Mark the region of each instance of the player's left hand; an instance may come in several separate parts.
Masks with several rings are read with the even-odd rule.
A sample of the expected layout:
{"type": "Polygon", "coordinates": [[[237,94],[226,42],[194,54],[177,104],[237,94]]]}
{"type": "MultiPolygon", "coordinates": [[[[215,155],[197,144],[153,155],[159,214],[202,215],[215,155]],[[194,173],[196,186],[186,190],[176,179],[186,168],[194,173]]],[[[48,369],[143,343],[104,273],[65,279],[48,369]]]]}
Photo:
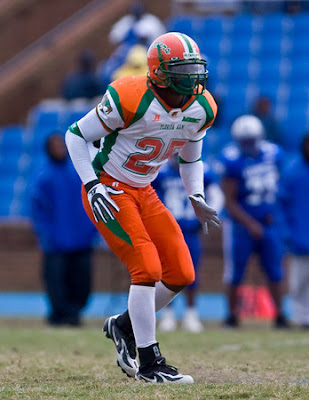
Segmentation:
{"type": "Polygon", "coordinates": [[[208,224],[209,224],[214,227],[218,228],[219,227],[221,223],[218,217],[217,216],[217,211],[212,208],[208,206],[204,198],[199,194],[195,195],[188,196],[194,209],[194,211],[197,217],[201,223],[203,227],[204,234],[208,234],[208,224]]]}

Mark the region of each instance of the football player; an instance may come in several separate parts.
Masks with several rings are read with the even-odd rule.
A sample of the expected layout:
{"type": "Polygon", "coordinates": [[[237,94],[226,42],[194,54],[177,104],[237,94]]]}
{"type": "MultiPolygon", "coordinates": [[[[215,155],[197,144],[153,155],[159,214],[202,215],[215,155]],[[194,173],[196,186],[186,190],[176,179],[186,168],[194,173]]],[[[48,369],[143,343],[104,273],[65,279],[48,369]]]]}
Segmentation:
{"type": "Polygon", "coordinates": [[[282,312],[282,295],[281,290],[282,274],[281,265],[283,252],[280,230],[277,195],[280,172],[282,165],[282,152],[278,146],[270,142],[263,140],[264,130],[261,121],[253,115],[243,115],[235,120],[231,128],[231,134],[236,144],[224,148],[222,161],[222,189],[225,196],[225,208],[228,216],[224,224],[223,237],[224,259],[225,263],[224,280],[227,286],[229,313],[224,323],[225,327],[237,327],[239,323],[237,312],[237,290],[243,279],[246,266],[252,252],[257,252],[260,257],[261,264],[267,276],[269,288],[277,310],[275,326],[279,328],[289,326],[282,312]]]}
{"type": "Polygon", "coordinates": [[[156,323],[155,312],[167,305],[179,291],[194,281],[194,270],[190,254],[179,226],[172,215],[159,199],[150,183],[156,178],[159,168],[175,153],[179,154],[181,176],[188,195],[198,218],[206,231],[208,224],[216,226],[220,224],[216,211],[207,205],[204,198],[203,175],[203,164],[201,160],[202,139],[216,117],[217,107],[212,96],[205,88],[207,76],[206,61],[201,58],[198,46],[191,38],[183,34],[172,32],[158,37],[150,46],[147,54],[148,76],[128,77],[120,78],[110,84],[100,104],[81,119],[70,127],[66,135],[66,143],[74,165],[83,183],[82,196],[85,210],[111,249],[127,266],[131,279],[128,302],[128,310],[121,315],[108,318],[103,326],[107,337],[115,342],[118,364],[127,375],[152,383],[163,382],[192,383],[193,377],[179,373],[177,369],[167,364],[160,351],[155,328],[156,323]],[[103,138],[102,147],[91,164],[86,142],[103,138]],[[140,366],[136,357],[136,346],[138,351],[140,366]]]}

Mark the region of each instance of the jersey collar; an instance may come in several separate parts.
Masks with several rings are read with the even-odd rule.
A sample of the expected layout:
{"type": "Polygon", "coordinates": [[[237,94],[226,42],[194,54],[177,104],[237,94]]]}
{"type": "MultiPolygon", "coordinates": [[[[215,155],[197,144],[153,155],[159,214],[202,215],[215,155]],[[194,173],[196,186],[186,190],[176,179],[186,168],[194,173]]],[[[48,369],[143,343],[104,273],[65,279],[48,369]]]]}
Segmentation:
{"type": "Polygon", "coordinates": [[[184,111],[190,107],[196,99],[196,96],[194,95],[191,96],[185,104],[181,107],[171,107],[160,97],[159,96],[154,89],[152,84],[148,78],[147,83],[148,88],[153,92],[153,93],[155,97],[163,108],[168,113],[172,110],[177,108],[178,109],[182,109],[180,110],[184,111]]]}

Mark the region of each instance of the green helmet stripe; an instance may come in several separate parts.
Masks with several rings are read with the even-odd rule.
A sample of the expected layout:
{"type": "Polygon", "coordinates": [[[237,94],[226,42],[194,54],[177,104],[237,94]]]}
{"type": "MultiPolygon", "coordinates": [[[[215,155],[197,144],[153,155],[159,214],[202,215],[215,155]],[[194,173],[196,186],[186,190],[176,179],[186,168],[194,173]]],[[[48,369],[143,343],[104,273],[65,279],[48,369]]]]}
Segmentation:
{"type": "Polygon", "coordinates": [[[193,53],[194,51],[190,41],[188,37],[185,35],[181,33],[180,34],[180,35],[184,40],[186,43],[188,47],[189,53],[193,53]]]}

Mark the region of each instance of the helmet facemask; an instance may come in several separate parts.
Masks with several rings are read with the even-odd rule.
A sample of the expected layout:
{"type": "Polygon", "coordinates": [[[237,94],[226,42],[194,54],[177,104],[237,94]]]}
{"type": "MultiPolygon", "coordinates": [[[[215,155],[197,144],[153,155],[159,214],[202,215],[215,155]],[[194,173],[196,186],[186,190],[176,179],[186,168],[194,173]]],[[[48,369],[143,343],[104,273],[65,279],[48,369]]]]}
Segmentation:
{"type": "Polygon", "coordinates": [[[188,95],[194,95],[203,93],[206,87],[206,81],[208,76],[208,72],[206,68],[206,61],[199,58],[178,59],[173,59],[165,61],[161,55],[161,48],[158,46],[160,64],[154,74],[158,77],[158,81],[153,81],[154,84],[162,85],[165,87],[169,87],[179,94],[188,95]]]}

